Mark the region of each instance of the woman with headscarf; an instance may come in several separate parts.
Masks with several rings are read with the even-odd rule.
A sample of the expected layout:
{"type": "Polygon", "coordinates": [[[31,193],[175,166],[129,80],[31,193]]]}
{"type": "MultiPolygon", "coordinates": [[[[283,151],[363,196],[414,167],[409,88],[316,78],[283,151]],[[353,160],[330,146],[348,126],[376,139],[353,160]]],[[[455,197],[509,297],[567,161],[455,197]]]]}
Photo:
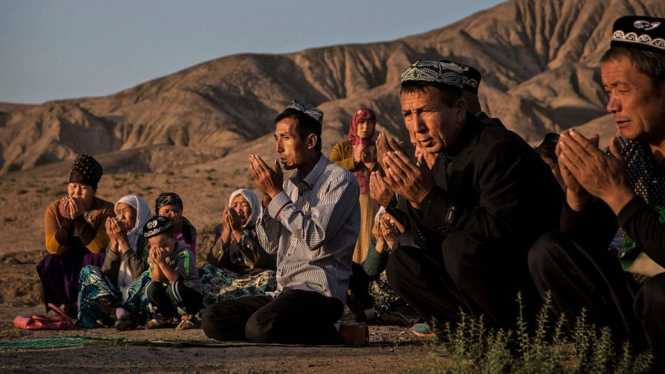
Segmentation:
{"type": "Polygon", "coordinates": [[[356,176],[360,190],[361,225],[352,261],[358,264],[362,264],[367,256],[374,217],[378,211],[380,205],[369,196],[369,177],[371,172],[380,170],[379,164],[376,160],[375,134],[376,116],[372,110],[365,108],[360,108],[354,112],[346,141],[337,143],[334,147],[330,157],[331,161],[350,171],[356,176]]]}
{"type": "Polygon", "coordinates": [[[195,228],[191,222],[186,218],[183,215],[184,204],[180,196],[173,192],[164,192],[157,197],[155,205],[155,215],[160,216],[168,217],[173,225],[173,232],[176,233],[176,240],[187,244],[194,255],[196,254],[196,245],[197,233],[195,228]]]}
{"type": "Polygon", "coordinates": [[[101,269],[97,266],[86,266],[81,271],[79,280],[81,287],[79,299],[78,324],[84,327],[96,327],[116,325],[119,329],[125,329],[138,324],[138,317],[145,314],[147,307],[147,299],[142,291],[148,279],[142,280],[142,275],[148,268],[149,243],[142,234],[143,226],[152,216],[149,206],[143,198],[135,195],[128,195],[123,197],[116,203],[114,208],[116,215],[107,219],[106,230],[110,240],[106,250],[106,258],[101,269]]]}
{"type": "Polygon", "coordinates": [[[200,271],[200,275],[204,284],[205,292],[204,307],[218,301],[249,295],[262,295],[266,292],[275,290],[276,286],[275,274],[276,260],[276,255],[271,255],[264,251],[259,243],[255,227],[260,211],[260,203],[255,193],[247,189],[240,189],[233,192],[229,199],[229,206],[223,209],[221,223],[217,226],[215,239],[207,257],[208,264],[203,266],[200,271]]]}
{"type": "Polygon", "coordinates": [[[103,174],[103,167],[89,154],[81,154],[76,159],[70,174],[67,190],[68,196],[52,203],[47,209],[45,216],[45,243],[48,254],[36,267],[43,289],[43,300],[45,307],[50,303],[61,306],[68,315],[75,316],[77,311],[77,300],[79,289],[79,274],[82,267],[89,265],[101,266],[104,261],[106,249],[109,239],[105,231],[105,225],[107,218],[113,215],[113,204],[96,196],[98,184],[103,174]]]}

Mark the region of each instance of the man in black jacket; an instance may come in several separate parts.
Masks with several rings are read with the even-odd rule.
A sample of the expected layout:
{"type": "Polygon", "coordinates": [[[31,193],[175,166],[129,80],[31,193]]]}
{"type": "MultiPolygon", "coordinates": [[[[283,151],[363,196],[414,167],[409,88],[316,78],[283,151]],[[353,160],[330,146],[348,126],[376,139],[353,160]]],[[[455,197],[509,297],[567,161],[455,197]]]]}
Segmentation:
{"type": "Polygon", "coordinates": [[[572,130],[561,133],[557,148],[561,175],[566,187],[566,201],[562,217],[562,232],[548,234],[537,241],[529,255],[531,273],[541,293],[551,291],[556,311],[565,315],[571,326],[584,307],[588,323],[611,327],[615,344],[627,339],[639,350],[650,344],[660,372],[665,373],[665,229],[665,92],[665,19],[640,16],[619,18],[615,23],[610,48],[601,59],[601,78],[609,99],[606,109],[613,115],[618,135],[610,141],[610,154],[601,152],[595,142],[572,130]]]}
{"type": "Polygon", "coordinates": [[[561,191],[548,168],[528,144],[516,134],[500,126],[484,123],[467,110],[466,102],[462,97],[462,71],[457,65],[445,62],[417,61],[403,73],[400,96],[402,111],[408,131],[423,152],[437,155],[432,171],[425,166],[418,166],[409,160],[397,143],[382,136],[378,143],[386,176],[385,181],[400,197],[391,201],[387,210],[407,224],[418,247],[404,246],[392,251],[387,270],[388,279],[391,285],[441,337],[443,323],[455,324],[461,320],[461,312],[476,318],[482,315],[487,326],[513,327],[518,315],[517,293],[521,290],[527,307],[537,308],[540,301],[528,273],[527,252],[534,241],[542,234],[558,227],[561,191]]]}

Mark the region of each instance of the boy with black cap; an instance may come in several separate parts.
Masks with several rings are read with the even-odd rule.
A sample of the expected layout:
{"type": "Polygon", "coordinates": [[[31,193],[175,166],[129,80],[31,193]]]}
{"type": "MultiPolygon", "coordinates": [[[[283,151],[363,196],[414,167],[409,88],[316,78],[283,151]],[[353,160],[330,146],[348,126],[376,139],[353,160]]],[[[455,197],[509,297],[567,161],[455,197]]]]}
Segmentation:
{"type": "Polygon", "coordinates": [[[144,225],[143,234],[150,244],[149,262],[150,266],[149,270],[152,281],[146,285],[146,294],[150,302],[150,309],[154,318],[146,324],[146,329],[152,329],[167,326],[172,319],[181,318],[176,329],[187,329],[196,326],[195,315],[201,308],[203,299],[203,287],[198,275],[195,263],[195,258],[187,245],[176,240],[175,234],[172,229],[173,225],[168,217],[155,216],[144,225]]]}

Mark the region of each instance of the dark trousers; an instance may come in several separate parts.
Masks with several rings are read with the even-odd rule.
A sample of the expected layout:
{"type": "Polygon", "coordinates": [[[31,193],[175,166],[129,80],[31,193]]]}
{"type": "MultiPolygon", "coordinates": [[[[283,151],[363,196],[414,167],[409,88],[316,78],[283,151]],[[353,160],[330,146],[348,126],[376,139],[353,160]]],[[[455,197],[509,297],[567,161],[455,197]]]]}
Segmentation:
{"type": "Polygon", "coordinates": [[[347,299],[347,305],[354,314],[374,307],[374,300],[369,291],[370,283],[372,282],[373,278],[368,275],[364,270],[362,265],[352,262],[352,274],[349,283],[349,291],[347,299]]]}
{"type": "MultiPolygon", "coordinates": [[[[79,287],[79,275],[81,270],[84,266],[93,265],[101,267],[104,262],[105,257],[105,253],[91,253],[86,250],[79,250],[73,249],[69,252],[64,254],[56,255],[51,254],[46,256],[42,260],[36,267],[37,272],[40,278],[42,284],[43,300],[45,308],[49,302],[57,306],[64,304],[64,311],[69,315],[75,317],[77,310],[79,287]]],[[[48,306],[46,310],[48,313],[48,306]]]]}
{"type": "Polygon", "coordinates": [[[632,347],[638,351],[644,350],[646,346],[645,328],[661,372],[665,373],[665,316],[665,274],[654,277],[644,286],[640,287],[630,274],[623,271],[615,255],[608,251],[602,250],[590,251],[564,233],[549,233],[540,238],[534,245],[529,254],[529,265],[531,273],[541,294],[550,290],[556,313],[565,315],[570,330],[574,329],[575,321],[584,307],[587,323],[611,327],[614,342],[619,346],[626,339],[630,340],[632,347]]]}
{"type": "Polygon", "coordinates": [[[342,344],[341,340],[334,324],[342,317],[344,306],[338,298],[324,296],[316,292],[299,290],[287,290],[282,291],[276,298],[269,296],[248,296],[233,300],[228,300],[216,303],[205,309],[202,316],[202,328],[208,337],[218,340],[247,340],[258,343],[315,344],[342,344]]]}
{"type": "Polygon", "coordinates": [[[515,250],[503,248],[488,244],[461,232],[451,233],[443,242],[441,251],[437,252],[408,246],[398,248],[391,253],[387,268],[388,281],[393,289],[427,322],[431,324],[441,338],[441,328],[445,322],[450,322],[453,326],[461,320],[460,311],[476,319],[483,315],[483,320],[486,326],[495,327],[514,328],[519,311],[519,306],[516,300],[518,292],[522,292],[526,316],[532,315],[542,304],[528,273],[526,254],[520,255],[515,250]]]}
{"type": "Polygon", "coordinates": [[[649,345],[652,349],[657,367],[660,373],[665,373],[665,272],[653,277],[640,289],[635,302],[635,310],[637,314],[643,321],[649,345]]]}
{"type": "Polygon", "coordinates": [[[195,314],[201,309],[203,300],[202,294],[180,282],[180,281],[168,284],[151,281],[146,285],[146,295],[150,303],[151,313],[159,318],[167,319],[174,317],[178,317],[182,314],[195,314]]]}

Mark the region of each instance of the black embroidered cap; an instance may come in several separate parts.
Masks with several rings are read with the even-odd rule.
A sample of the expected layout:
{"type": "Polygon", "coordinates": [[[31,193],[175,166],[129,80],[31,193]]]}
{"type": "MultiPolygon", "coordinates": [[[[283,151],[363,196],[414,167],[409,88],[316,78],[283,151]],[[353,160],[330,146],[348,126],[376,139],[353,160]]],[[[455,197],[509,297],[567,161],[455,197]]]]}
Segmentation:
{"type": "Polygon", "coordinates": [[[463,79],[463,90],[467,91],[476,95],[478,94],[478,90],[481,80],[481,75],[480,71],[473,67],[457,62],[449,60],[441,60],[441,62],[456,65],[462,69],[463,79]]]}
{"type": "Polygon", "coordinates": [[[614,24],[611,47],[621,47],[641,49],[661,54],[665,54],[665,19],[661,18],[645,16],[628,16],[617,19],[614,24]]]}
{"type": "Polygon", "coordinates": [[[161,234],[170,231],[172,227],[172,223],[169,218],[160,216],[154,216],[148,221],[146,223],[143,228],[143,234],[145,238],[150,238],[161,234]]]}
{"type": "Polygon", "coordinates": [[[90,155],[85,153],[80,155],[75,160],[71,172],[70,171],[69,183],[77,183],[89,185],[96,189],[103,174],[103,169],[100,163],[90,155]]]}

